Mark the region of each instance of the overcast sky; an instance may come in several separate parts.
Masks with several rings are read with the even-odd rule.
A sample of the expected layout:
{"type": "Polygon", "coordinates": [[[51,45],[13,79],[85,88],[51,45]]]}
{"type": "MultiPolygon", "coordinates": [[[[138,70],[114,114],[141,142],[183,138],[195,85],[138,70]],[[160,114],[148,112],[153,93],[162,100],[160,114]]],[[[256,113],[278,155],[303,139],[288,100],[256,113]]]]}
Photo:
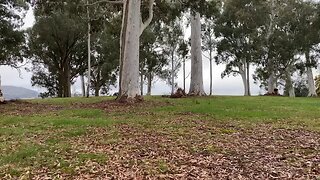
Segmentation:
{"type": "MultiPolygon", "coordinates": [[[[243,95],[244,90],[240,76],[236,77],[231,76],[221,79],[221,74],[225,67],[224,65],[214,65],[213,70],[213,90],[215,95],[243,95]]],[[[38,87],[32,87],[31,82],[31,78],[32,74],[24,70],[24,68],[21,68],[20,76],[18,71],[9,67],[2,66],[0,68],[0,72],[2,79],[2,85],[7,85],[23,87],[39,91],[42,89],[38,87]]],[[[154,95],[165,94],[170,94],[170,87],[165,82],[161,81],[156,81],[153,87],[152,91],[154,95]]],[[[205,91],[209,94],[210,78],[210,70],[209,61],[203,56],[204,77],[204,81],[205,91]]],[[[25,28],[32,27],[34,21],[34,17],[32,11],[28,11],[25,21],[25,28]]],[[[259,94],[259,92],[264,93],[259,89],[258,85],[253,84],[253,80],[251,78],[251,90],[253,95],[259,94]]],[[[178,84],[179,87],[183,87],[182,69],[179,73],[178,84]]],[[[74,91],[80,92],[80,82],[76,82],[72,89],[74,91]]],[[[186,74],[189,74],[191,70],[190,69],[191,65],[189,60],[186,67],[187,71],[186,74]]],[[[188,78],[186,82],[186,88],[188,92],[190,82],[190,78],[188,78]]],[[[253,69],[250,71],[253,72],[253,69]]]]}

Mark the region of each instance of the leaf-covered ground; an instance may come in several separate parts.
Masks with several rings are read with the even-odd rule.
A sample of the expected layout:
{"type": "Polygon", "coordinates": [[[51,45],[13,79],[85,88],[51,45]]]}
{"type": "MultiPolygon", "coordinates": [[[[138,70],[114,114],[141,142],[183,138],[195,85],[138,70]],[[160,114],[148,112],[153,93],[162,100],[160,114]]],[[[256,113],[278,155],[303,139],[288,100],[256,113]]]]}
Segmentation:
{"type": "Polygon", "coordinates": [[[85,99],[81,98],[38,100],[27,102],[21,101],[0,105],[0,179],[7,179],[316,179],[320,179],[320,99],[269,97],[225,97],[181,99],[173,100],[154,97],[148,99],[143,103],[131,105],[119,104],[107,98],[95,98],[85,99]]]}

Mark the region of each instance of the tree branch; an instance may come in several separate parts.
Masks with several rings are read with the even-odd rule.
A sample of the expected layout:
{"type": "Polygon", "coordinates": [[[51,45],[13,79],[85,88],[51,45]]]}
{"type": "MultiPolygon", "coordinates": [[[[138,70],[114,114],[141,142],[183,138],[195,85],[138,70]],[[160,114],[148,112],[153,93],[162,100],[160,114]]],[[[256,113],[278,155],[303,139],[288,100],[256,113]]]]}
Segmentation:
{"type": "Polygon", "coordinates": [[[101,0],[96,2],[95,2],[91,4],[86,4],[86,6],[92,6],[97,4],[104,3],[119,4],[123,4],[123,1],[117,1],[105,0],[101,0]]]}
{"type": "Polygon", "coordinates": [[[153,18],[153,9],[155,0],[149,0],[149,15],[148,19],[144,22],[142,22],[142,17],[141,20],[140,31],[140,35],[142,34],[145,29],[149,26],[153,18]]]}

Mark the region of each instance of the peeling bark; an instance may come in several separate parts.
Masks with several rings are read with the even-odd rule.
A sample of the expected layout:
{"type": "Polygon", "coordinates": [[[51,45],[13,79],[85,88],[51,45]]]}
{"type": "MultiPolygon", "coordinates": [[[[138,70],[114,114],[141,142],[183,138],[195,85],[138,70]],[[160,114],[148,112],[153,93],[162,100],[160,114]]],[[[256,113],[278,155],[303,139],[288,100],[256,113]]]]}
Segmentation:
{"type": "Polygon", "coordinates": [[[191,81],[190,86],[189,95],[193,95],[200,96],[206,95],[203,84],[203,70],[202,59],[201,38],[201,29],[200,14],[196,13],[191,15],[191,81]]]}

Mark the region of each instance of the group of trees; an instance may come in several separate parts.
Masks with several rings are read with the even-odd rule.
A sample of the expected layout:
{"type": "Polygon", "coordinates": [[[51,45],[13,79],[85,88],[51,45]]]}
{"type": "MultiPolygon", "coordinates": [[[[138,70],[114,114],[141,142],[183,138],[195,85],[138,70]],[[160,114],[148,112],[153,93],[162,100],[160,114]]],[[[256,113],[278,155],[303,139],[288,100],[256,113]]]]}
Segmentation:
{"type": "Polygon", "coordinates": [[[320,12],[319,3],[311,1],[293,0],[187,0],[106,0],[99,1],[89,0],[38,0],[31,2],[8,0],[0,4],[1,25],[0,30],[0,65],[10,65],[15,67],[26,58],[32,62],[32,85],[43,87],[48,91],[42,96],[59,97],[71,97],[71,86],[79,76],[82,80],[83,94],[91,92],[97,96],[102,93],[108,93],[110,86],[116,86],[118,80],[119,95],[118,100],[123,101],[133,101],[141,98],[145,81],[147,85],[147,94],[151,94],[151,87],[157,78],[165,80],[172,86],[173,94],[177,85],[176,80],[178,71],[183,65],[184,77],[184,90],[186,75],[185,61],[191,58],[191,79],[189,95],[205,95],[203,77],[203,56],[210,61],[210,96],[213,92],[212,67],[214,62],[227,65],[222,77],[230,75],[240,75],[243,81],[245,95],[250,95],[250,79],[252,74],[251,69],[255,67],[254,80],[270,93],[277,87],[283,86],[287,95],[295,96],[295,92],[302,92],[301,87],[307,87],[309,96],[317,96],[312,69],[316,67],[320,49],[320,12]],[[34,26],[26,31],[18,30],[22,23],[23,13],[28,6],[33,6],[36,21],[34,26]],[[191,38],[187,41],[185,31],[187,27],[191,27],[191,38]],[[293,77],[306,75],[298,81],[293,77]],[[87,88],[85,88],[85,79],[87,79],[87,88]]]}
{"type": "Polygon", "coordinates": [[[307,83],[309,96],[316,96],[313,73],[311,69],[317,66],[317,57],[319,53],[320,34],[319,13],[319,6],[318,2],[298,0],[284,0],[280,1],[272,0],[252,0],[234,1],[230,0],[225,2],[223,10],[220,17],[216,22],[216,36],[222,38],[218,43],[217,47],[218,51],[217,63],[226,63],[227,67],[223,75],[236,74],[241,75],[245,89],[245,95],[250,95],[249,78],[250,65],[256,67],[254,79],[271,94],[276,87],[283,86],[286,94],[292,97],[295,96],[295,84],[293,79],[294,75],[299,76],[307,75],[307,83]]]}

